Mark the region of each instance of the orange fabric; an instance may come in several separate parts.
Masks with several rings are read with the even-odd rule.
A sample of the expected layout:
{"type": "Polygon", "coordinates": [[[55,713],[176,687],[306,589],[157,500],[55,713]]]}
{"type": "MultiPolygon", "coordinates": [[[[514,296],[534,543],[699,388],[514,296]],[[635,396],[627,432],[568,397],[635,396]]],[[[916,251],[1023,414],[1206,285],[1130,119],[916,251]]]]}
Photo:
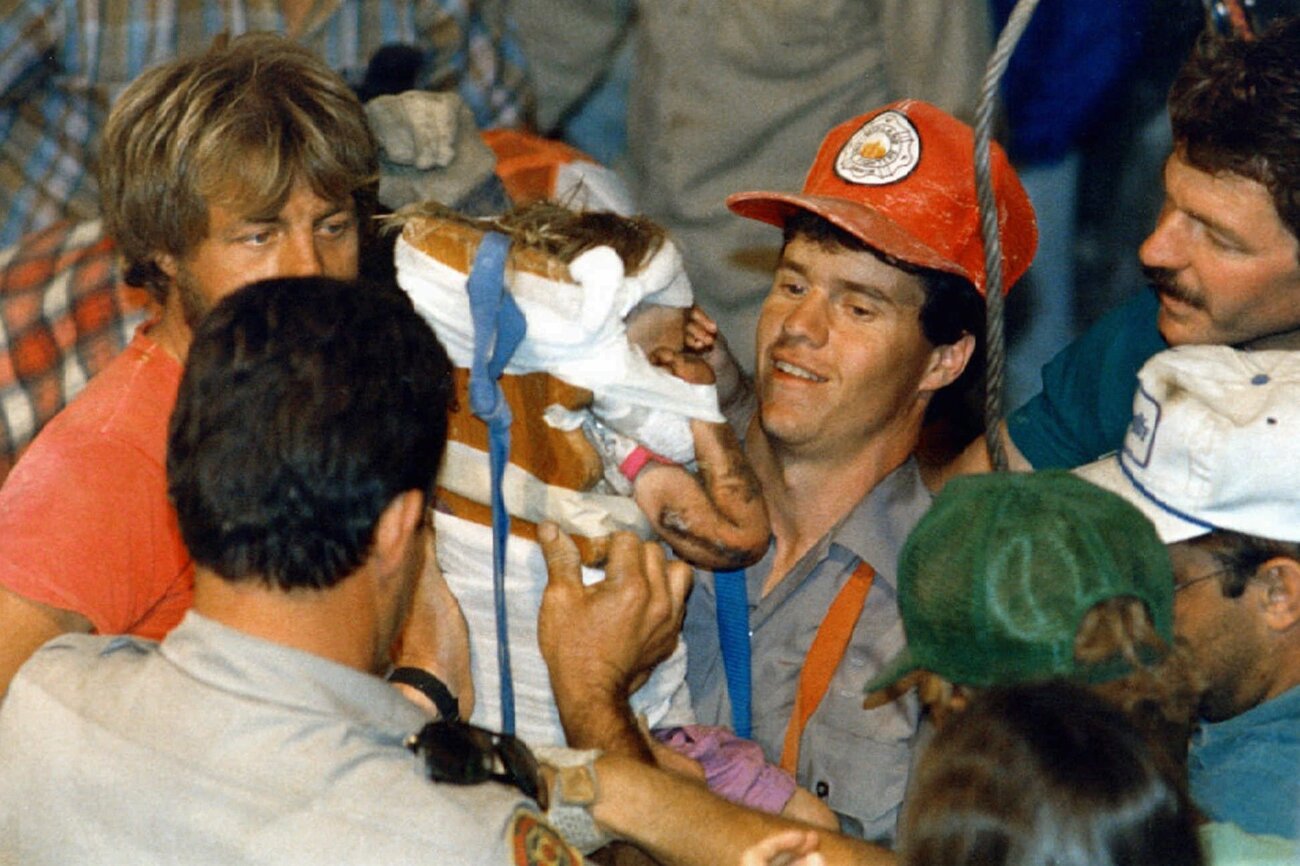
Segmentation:
{"type": "Polygon", "coordinates": [[[795,703],[787,729],[780,762],[781,767],[792,774],[797,772],[801,736],[808,720],[817,709],[843,657],[860,616],[875,576],[874,568],[862,561],[833,601],[816,634],[807,655],[800,675],[795,703]]]}
{"type": "Polygon", "coordinates": [[[180,536],[175,513],[168,501],[165,462],[168,421],[182,374],[182,365],[142,331],[81,393],[43,428],[0,489],[0,586],[30,600],[83,614],[101,634],[129,634],[159,640],[178,623],[193,601],[193,565],[180,536]]]}
{"type": "Polygon", "coordinates": [[[483,131],[483,138],[497,157],[496,173],[503,183],[512,201],[517,205],[554,197],[557,173],[560,166],[574,162],[595,162],[591,157],[565,143],[515,129],[500,128],[483,131]]]}

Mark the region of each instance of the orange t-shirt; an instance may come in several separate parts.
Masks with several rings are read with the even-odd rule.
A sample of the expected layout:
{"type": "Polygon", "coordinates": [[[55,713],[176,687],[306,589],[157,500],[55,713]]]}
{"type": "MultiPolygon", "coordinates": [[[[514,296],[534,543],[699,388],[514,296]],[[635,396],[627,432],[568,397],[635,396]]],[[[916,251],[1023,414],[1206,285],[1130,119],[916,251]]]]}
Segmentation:
{"type": "Polygon", "coordinates": [[[165,461],[168,421],[177,393],[183,367],[140,328],[127,348],[90,382],[84,391],[42,429],[0,488],[0,586],[33,601],[83,614],[99,633],[160,638],[176,625],[192,603],[193,565],[179,534],[176,517],[167,496],[165,461]]]}

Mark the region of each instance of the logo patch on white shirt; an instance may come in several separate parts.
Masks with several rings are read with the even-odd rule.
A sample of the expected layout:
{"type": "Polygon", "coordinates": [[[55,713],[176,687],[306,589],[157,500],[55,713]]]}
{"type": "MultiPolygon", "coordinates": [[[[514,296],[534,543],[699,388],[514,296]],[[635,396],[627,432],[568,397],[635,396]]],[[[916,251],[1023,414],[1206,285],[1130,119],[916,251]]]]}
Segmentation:
{"type": "Polygon", "coordinates": [[[916,128],[906,116],[896,111],[886,111],[872,119],[855,132],[840,150],[835,163],[835,170],[838,176],[847,182],[862,185],[884,185],[902,180],[914,171],[920,159],[920,139],[916,128]]]}

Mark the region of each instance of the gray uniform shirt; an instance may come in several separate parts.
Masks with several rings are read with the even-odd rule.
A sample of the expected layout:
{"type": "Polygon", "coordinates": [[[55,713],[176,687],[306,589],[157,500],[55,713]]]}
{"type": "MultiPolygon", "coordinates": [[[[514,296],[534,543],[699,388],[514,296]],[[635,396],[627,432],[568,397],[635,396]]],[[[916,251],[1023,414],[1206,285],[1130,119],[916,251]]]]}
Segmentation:
{"type": "Polygon", "coordinates": [[[16,677],[0,710],[0,863],[43,864],[403,864],[407,863],[484,864],[513,863],[512,836],[537,818],[520,792],[494,784],[466,787],[433,784],[425,777],[421,760],[401,745],[428,720],[384,681],[324,659],[253,638],[192,613],[160,644],[128,637],[61,636],[37,652],[16,677]]]}
{"type": "MultiPolygon", "coordinates": [[[[771,569],[774,549],[747,572],[751,632],[753,733],[770,761],[779,761],[803,662],[830,604],[861,561],[868,561],[877,573],[852,639],[823,699],[802,733],[798,783],[822,797],[840,817],[844,831],[873,840],[892,841],[906,784],[919,709],[914,693],[875,710],[863,710],[863,684],[903,648],[905,640],[896,594],[896,560],[903,541],[930,504],[931,497],[921,481],[914,461],[910,460],[881,481],[825,538],[821,538],[765,598],[760,591],[771,569]]],[[[688,650],[688,681],[700,723],[731,725],[731,711],[718,637],[713,574],[699,573],[690,598],[684,629],[688,650]]]]}

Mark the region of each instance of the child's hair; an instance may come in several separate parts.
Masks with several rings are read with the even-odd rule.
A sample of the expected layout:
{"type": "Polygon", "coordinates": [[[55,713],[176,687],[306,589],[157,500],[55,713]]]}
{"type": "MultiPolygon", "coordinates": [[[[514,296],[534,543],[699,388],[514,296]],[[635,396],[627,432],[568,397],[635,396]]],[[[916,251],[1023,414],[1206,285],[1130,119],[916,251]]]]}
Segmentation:
{"type": "Polygon", "coordinates": [[[1190,808],[1181,785],[1161,768],[1144,739],[1121,711],[1080,685],[1060,681],[989,689],[975,697],[966,711],[955,715],[937,734],[920,761],[904,815],[900,847],[901,862],[907,866],[1048,866],[1106,866],[1120,864],[1163,866],[1199,866],[1201,857],[1190,808]]]}
{"type": "Polygon", "coordinates": [[[399,220],[414,213],[436,217],[481,230],[499,232],[510,237],[515,244],[536,250],[567,264],[584,252],[597,246],[610,246],[621,258],[628,273],[637,273],[664,244],[667,235],[662,227],[644,216],[626,216],[607,211],[574,211],[553,202],[543,200],[527,204],[500,215],[476,218],[467,216],[431,202],[398,214],[399,220]]]}

